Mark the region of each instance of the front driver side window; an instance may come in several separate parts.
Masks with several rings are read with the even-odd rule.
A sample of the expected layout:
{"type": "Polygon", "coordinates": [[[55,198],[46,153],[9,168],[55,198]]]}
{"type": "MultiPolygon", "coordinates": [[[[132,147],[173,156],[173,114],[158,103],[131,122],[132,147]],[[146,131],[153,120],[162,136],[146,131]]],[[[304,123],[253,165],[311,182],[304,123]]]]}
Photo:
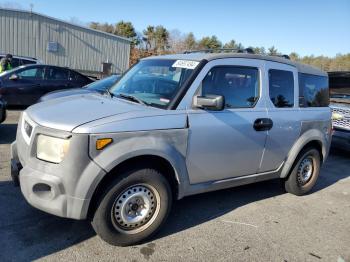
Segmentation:
{"type": "Polygon", "coordinates": [[[43,76],[44,72],[43,68],[29,68],[31,69],[24,70],[20,72],[17,74],[20,79],[29,79],[35,80],[33,79],[39,80],[43,79],[43,76]]]}
{"type": "Polygon", "coordinates": [[[225,108],[245,108],[254,107],[259,97],[259,84],[258,69],[249,67],[225,66],[219,66],[211,69],[203,80],[201,86],[202,96],[211,95],[222,95],[225,99],[225,108]]]}

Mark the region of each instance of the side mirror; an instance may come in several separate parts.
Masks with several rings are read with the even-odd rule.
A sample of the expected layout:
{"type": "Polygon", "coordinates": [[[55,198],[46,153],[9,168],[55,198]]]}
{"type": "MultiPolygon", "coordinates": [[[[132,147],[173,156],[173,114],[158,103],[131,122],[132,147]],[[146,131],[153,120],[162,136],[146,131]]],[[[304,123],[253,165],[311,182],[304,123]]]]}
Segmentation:
{"type": "Polygon", "coordinates": [[[225,100],[223,96],[219,95],[207,95],[205,96],[195,96],[193,100],[193,103],[194,107],[207,109],[210,110],[215,110],[220,111],[218,110],[223,110],[225,106],[225,100]]]}
{"type": "Polygon", "coordinates": [[[9,78],[9,80],[18,80],[19,79],[18,75],[14,74],[12,74],[9,78]]]}

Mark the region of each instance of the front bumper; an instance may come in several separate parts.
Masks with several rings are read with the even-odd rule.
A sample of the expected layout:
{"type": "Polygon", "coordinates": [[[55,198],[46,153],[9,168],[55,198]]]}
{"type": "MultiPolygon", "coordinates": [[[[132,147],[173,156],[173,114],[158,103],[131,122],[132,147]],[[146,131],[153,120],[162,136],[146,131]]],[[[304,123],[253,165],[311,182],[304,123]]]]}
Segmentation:
{"type": "Polygon", "coordinates": [[[12,178],[15,184],[19,184],[22,194],[29,204],[43,211],[57,216],[76,219],[83,219],[87,218],[88,208],[93,194],[99,182],[106,173],[88,157],[88,147],[89,135],[71,135],[71,140],[70,149],[64,159],[60,164],[49,163],[36,158],[36,142],[38,134],[48,134],[54,136],[58,136],[60,131],[36,126],[28,144],[24,139],[22,133],[21,128],[18,128],[16,141],[11,146],[11,172],[12,178]]]}

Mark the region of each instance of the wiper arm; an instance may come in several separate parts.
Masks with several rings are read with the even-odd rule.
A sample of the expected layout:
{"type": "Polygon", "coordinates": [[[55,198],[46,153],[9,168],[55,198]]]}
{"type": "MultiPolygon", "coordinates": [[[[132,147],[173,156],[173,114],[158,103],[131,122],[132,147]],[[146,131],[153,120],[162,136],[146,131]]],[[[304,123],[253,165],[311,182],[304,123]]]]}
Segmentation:
{"type": "Polygon", "coordinates": [[[105,93],[108,94],[112,99],[115,95],[108,89],[107,88],[105,93]]]}
{"type": "Polygon", "coordinates": [[[119,97],[127,99],[131,101],[133,101],[143,105],[146,105],[147,107],[147,103],[146,103],[142,100],[134,96],[128,94],[120,93],[119,92],[118,97],[119,97]]]}

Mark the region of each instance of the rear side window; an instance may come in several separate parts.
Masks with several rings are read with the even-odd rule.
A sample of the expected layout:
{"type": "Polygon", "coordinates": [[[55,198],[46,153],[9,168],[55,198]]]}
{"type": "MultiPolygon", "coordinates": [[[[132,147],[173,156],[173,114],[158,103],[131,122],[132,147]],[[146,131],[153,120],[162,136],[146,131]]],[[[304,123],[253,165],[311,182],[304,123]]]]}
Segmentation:
{"type": "Polygon", "coordinates": [[[279,108],[294,107],[294,83],[293,72],[289,71],[271,69],[269,72],[269,92],[270,98],[274,105],[279,108]]]}
{"type": "Polygon", "coordinates": [[[68,70],[59,68],[49,68],[51,67],[47,68],[47,79],[50,80],[68,80],[69,72],[68,70]]]}
{"type": "Polygon", "coordinates": [[[31,64],[35,64],[36,62],[32,60],[22,59],[21,60],[22,64],[24,65],[31,64]]]}
{"type": "Polygon", "coordinates": [[[222,67],[218,66],[211,69],[203,80],[201,85],[202,91],[202,95],[220,95],[224,96],[225,100],[225,108],[245,108],[254,107],[259,97],[259,85],[258,68],[227,66],[222,67]]]}
{"type": "Polygon", "coordinates": [[[86,81],[86,78],[78,73],[74,72],[75,71],[70,71],[70,80],[75,81],[83,82],[86,81]]]}
{"type": "Polygon", "coordinates": [[[299,73],[299,103],[300,107],[329,107],[329,96],[328,77],[299,73]]]}

